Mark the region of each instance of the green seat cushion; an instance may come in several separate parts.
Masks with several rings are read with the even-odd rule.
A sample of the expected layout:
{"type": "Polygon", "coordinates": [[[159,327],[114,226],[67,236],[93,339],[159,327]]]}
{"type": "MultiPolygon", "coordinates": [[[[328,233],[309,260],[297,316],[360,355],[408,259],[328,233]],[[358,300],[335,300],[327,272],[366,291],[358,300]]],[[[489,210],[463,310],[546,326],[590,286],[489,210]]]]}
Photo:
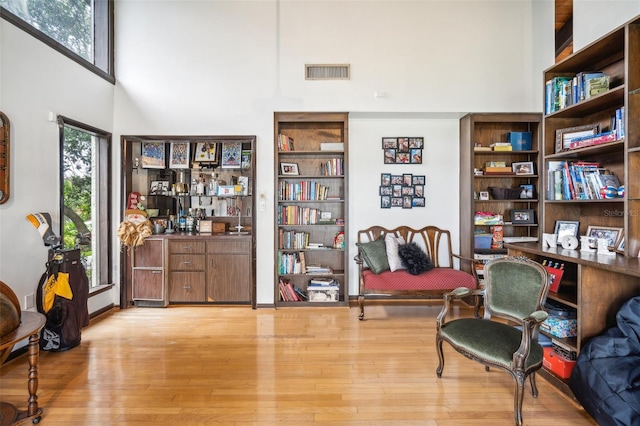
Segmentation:
{"type": "MultiPolygon", "coordinates": [[[[488,362],[510,368],[513,358],[513,354],[519,348],[521,340],[521,331],[512,326],[494,321],[482,319],[463,318],[450,321],[443,326],[441,330],[442,336],[464,351],[488,362]]],[[[543,355],[543,350],[538,342],[532,341],[530,354],[525,365],[525,370],[542,363],[543,355]]]]}
{"type": "Polygon", "coordinates": [[[365,243],[356,243],[364,260],[371,270],[376,274],[383,272],[390,269],[388,261],[385,242],[384,238],[379,238],[377,240],[365,243]]]}

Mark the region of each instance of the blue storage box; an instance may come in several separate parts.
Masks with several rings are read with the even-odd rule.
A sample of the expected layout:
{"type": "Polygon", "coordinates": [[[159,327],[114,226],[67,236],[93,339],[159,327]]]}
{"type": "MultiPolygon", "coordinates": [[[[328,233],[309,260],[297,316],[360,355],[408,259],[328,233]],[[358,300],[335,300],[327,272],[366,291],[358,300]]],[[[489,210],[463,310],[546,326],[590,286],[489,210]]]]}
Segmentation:
{"type": "Polygon", "coordinates": [[[490,234],[477,234],[475,235],[474,236],[474,247],[477,249],[490,249],[491,247],[492,239],[492,235],[490,234]]]}
{"type": "Polygon", "coordinates": [[[532,150],[532,136],[531,132],[507,132],[507,142],[511,143],[513,151],[532,150]]]}

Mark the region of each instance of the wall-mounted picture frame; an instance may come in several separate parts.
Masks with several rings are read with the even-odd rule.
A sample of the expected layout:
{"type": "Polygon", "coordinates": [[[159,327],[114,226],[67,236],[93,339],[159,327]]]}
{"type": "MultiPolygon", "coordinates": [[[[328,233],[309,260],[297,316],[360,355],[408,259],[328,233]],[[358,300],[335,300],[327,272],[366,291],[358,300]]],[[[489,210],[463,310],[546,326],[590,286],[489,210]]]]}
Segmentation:
{"type": "Polygon", "coordinates": [[[534,173],[534,166],[533,162],[516,162],[512,163],[512,171],[517,175],[533,175],[534,173]]]}
{"type": "Polygon", "coordinates": [[[556,242],[557,245],[561,245],[563,238],[568,235],[577,238],[579,231],[579,221],[573,221],[557,220],[555,223],[554,235],[555,233],[557,237],[556,242]]]}
{"type": "Polygon", "coordinates": [[[594,135],[599,133],[600,129],[600,124],[588,124],[586,125],[577,126],[566,128],[556,129],[555,134],[555,152],[558,153],[566,151],[570,149],[570,145],[573,138],[594,135]]]}
{"type": "Polygon", "coordinates": [[[196,142],[194,151],[193,160],[194,162],[203,163],[207,163],[213,165],[219,164],[219,155],[218,142],[208,141],[206,142],[196,142]]]}
{"type": "Polygon", "coordinates": [[[221,155],[221,168],[241,168],[242,152],[242,142],[222,142],[221,155]]]}
{"type": "Polygon", "coordinates": [[[512,224],[531,224],[535,223],[534,210],[532,209],[514,209],[510,211],[511,219],[512,224]]]}
{"type": "Polygon", "coordinates": [[[425,175],[415,175],[408,173],[398,175],[394,175],[390,173],[381,173],[381,177],[379,189],[379,195],[381,198],[381,208],[400,207],[407,209],[418,207],[425,207],[425,175]]]}
{"type": "Polygon", "coordinates": [[[382,137],[383,160],[384,164],[422,164],[423,160],[424,137],[382,137]]]}
{"type": "Polygon", "coordinates": [[[385,149],[397,149],[398,147],[398,138],[394,137],[383,137],[382,140],[382,148],[385,149]]]}
{"type": "Polygon", "coordinates": [[[280,174],[283,175],[299,175],[299,171],[298,164],[296,163],[287,163],[283,162],[281,163],[280,164],[280,174]]]}
{"type": "Polygon", "coordinates": [[[171,142],[170,147],[169,164],[169,168],[174,169],[185,169],[189,168],[190,154],[190,142],[171,142]]]}
{"type": "Polygon", "coordinates": [[[166,147],[164,142],[143,142],[141,148],[141,164],[143,168],[165,169],[165,151],[166,147]]]}
{"type": "Polygon", "coordinates": [[[586,235],[590,237],[598,239],[603,238],[607,240],[607,244],[609,248],[615,249],[618,245],[619,240],[623,235],[623,228],[592,225],[588,226],[586,235]]]}

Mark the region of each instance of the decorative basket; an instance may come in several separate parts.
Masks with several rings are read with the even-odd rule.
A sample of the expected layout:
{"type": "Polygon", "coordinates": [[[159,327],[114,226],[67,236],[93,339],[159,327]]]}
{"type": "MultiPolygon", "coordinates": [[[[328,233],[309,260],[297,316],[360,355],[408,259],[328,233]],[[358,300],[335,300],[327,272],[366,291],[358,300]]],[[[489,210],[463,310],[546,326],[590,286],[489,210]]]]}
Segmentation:
{"type": "Polygon", "coordinates": [[[488,187],[489,192],[494,199],[502,200],[515,199],[519,199],[523,188],[512,188],[492,187],[488,187]]]}

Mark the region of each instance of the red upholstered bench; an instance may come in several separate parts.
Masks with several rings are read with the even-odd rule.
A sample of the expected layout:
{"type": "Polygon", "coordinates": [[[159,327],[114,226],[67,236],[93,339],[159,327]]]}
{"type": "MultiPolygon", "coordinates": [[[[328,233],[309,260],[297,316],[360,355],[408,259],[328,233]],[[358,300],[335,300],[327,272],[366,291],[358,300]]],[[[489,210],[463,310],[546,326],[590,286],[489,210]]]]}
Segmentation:
{"type": "Polygon", "coordinates": [[[360,320],[364,319],[364,302],[367,295],[376,294],[383,294],[400,296],[441,297],[445,293],[459,287],[474,289],[478,288],[478,278],[475,272],[474,261],[452,253],[450,232],[434,226],[429,226],[419,229],[403,226],[392,229],[388,229],[378,226],[374,226],[367,229],[359,231],[357,235],[358,253],[355,259],[359,269],[359,295],[358,300],[360,311],[360,320]],[[377,247],[379,256],[381,247],[389,250],[393,250],[388,241],[386,245],[381,243],[380,239],[384,240],[387,234],[402,238],[407,243],[415,243],[422,248],[432,263],[433,269],[416,275],[411,274],[405,269],[390,270],[384,266],[367,264],[367,258],[372,263],[377,263],[371,253],[370,248],[372,241],[377,247]],[[459,260],[460,264],[467,263],[470,273],[454,268],[454,258],[459,260]]]}

